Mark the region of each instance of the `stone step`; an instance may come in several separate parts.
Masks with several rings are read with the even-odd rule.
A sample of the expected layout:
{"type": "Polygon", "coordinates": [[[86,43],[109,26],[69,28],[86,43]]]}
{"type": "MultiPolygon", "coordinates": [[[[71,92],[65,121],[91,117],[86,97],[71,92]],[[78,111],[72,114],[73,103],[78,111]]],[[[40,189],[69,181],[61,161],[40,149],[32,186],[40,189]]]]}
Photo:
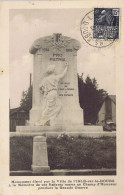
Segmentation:
{"type": "MultiPolygon", "coordinates": [[[[68,135],[76,137],[78,136],[85,137],[92,137],[96,138],[105,136],[114,137],[116,136],[116,132],[115,131],[111,132],[80,132],[76,131],[78,132],[67,132],[65,133],[68,135]]],[[[14,137],[17,136],[15,137],[28,136],[35,136],[39,135],[43,136],[44,135],[48,137],[56,137],[64,133],[66,132],[63,132],[55,132],[51,131],[51,132],[44,133],[42,132],[10,132],[10,137],[14,137]]]]}
{"type": "Polygon", "coordinates": [[[16,129],[17,132],[44,132],[42,133],[47,132],[78,132],[76,131],[81,132],[103,132],[103,127],[101,126],[93,125],[95,126],[85,125],[75,125],[71,126],[73,125],[66,126],[62,125],[64,126],[17,126],[16,129]]]}

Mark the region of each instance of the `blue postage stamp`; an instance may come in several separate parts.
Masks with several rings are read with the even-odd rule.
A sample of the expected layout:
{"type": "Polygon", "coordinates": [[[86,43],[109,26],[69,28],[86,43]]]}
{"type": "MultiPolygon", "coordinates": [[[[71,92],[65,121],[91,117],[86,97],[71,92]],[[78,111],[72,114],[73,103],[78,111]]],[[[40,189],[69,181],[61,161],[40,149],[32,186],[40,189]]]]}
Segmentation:
{"type": "Polygon", "coordinates": [[[94,8],[94,21],[93,34],[93,38],[98,39],[119,39],[119,8],[94,8]]]}

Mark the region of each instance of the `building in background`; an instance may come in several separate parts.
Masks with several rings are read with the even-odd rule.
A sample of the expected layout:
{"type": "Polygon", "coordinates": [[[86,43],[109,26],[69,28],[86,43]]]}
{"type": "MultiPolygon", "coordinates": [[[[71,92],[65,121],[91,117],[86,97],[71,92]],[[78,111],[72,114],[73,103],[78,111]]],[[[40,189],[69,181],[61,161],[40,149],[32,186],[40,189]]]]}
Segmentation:
{"type": "Polygon", "coordinates": [[[10,109],[10,130],[11,132],[16,131],[16,126],[25,126],[26,122],[26,120],[29,120],[29,113],[30,112],[26,111],[20,107],[16,108],[10,109]]]}
{"type": "Polygon", "coordinates": [[[106,96],[102,104],[98,113],[98,122],[97,120],[98,124],[106,125],[104,124],[116,124],[116,96],[114,95],[109,95],[107,96],[106,96]]]}

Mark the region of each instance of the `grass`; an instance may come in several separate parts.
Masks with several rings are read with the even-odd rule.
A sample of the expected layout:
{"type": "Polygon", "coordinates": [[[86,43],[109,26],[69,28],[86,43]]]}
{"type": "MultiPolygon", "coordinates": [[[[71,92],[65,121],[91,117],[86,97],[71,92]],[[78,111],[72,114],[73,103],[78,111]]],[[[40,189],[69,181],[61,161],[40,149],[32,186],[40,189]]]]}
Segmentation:
{"type": "MultiPolygon", "coordinates": [[[[91,138],[89,137],[71,137],[65,134],[64,134],[56,138],[47,138],[48,158],[49,165],[51,169],[89,169],[112,168],[116,168],[116,138],[112,137],[91,138]]],[[[29,170],[31,169],[32,159],[32,147],[33,149],[32,142],[32,137],[12,137],[10,140],[10,170],[29,170]]]]}
{"type": "Polygon", "coordinates": [[[32,159],[33,142],[33,138],[31,137],[13,137],[11,138],[10,139],[10,170],[29,170],[31,169],[32,159]]]}

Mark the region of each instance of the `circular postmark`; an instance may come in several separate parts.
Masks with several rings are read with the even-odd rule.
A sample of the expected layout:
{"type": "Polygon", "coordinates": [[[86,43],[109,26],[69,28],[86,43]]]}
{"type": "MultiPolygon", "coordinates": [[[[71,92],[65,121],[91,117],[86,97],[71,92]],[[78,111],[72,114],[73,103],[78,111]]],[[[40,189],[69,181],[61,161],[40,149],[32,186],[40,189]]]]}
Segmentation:
{"type": "Polygon", "coordinates": [[[88,12],[81,21],[80,29],[81,33],[81,34],[83,38],[86,42],[87,43],[91,46],[94,47],[101,48],[109,46],[114,42],[114,39],[109,39],[95,38],[93,37],[94,29],[94,12],[93,10],[89,12],[88,12]]]}

